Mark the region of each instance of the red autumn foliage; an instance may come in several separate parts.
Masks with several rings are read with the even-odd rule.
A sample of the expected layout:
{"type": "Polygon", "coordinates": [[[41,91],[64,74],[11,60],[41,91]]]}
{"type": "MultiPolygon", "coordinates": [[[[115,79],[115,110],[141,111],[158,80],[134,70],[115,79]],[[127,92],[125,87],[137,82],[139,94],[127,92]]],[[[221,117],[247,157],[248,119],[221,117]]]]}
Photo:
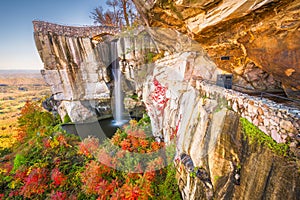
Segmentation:
{"type": "Polygon", "coordinates": [[[79,144],[78,148],[79,146],[79,154],[82,154],[86,156],[90,156],[94,153],[96,152],[99,147],[99,140],[97,138],[93,137],[89,137],[85,139],[79,144]]]}
{"type": "Polygon", "coordinates": [[[9,194],[9,197],[13,198],[14,196],[18,196],[19,194],[19,192],[15,190],[13,192],[12,190],[9,194]]]}
{"type": "Polygon", "coordinates": [[[57,133],[57,138],[56,138],[58,142],[59,140],[60,145],[62,146],[66,146],[67,148],[68,144],[67,141],[65,137],[62,133],[57,133]]]}
{"type": "MultiPolygon", "coordinates": [[[[155,185],[159,179],[155,180],[157,173],[156,168],[163,166],[163,159],[153,159],[162,152],[154,152],[165,146],[164,143],[155,141],[154,137],[150,137],[145,133],[150,129],[145,121],[142,123],[132,120],[128,126],[118,131],[109,143],[105,143],[99,149],[99,141],[95,138],[88,138],[81,142],[72,143],[73,139],[62,133],[54,133],[46,132],[46,128],[39,129],[33,131],[34,138],[28,141],[28,146],[37,148],[32,148],[25,149],[29,156],[25,156],[27,160],[16,170],[15,174],[9,174],[13,179],[8,186],[10,190],[6,191],[0,193],[0,200],[3,198],[18,199],[49,199],[58,200],[83,198],[88,199],[92,199],[133,200],[138,199],[145,200],[153,197],[155,189],[155,185]],[[117,164],[121,164],[128,167],[129,171],[121,171],[117,164]],[[134,173],[131,173],[132,168],[134,173]]],[[[2,164],[1,168],[4,169],[2,164]]]]}
{"type": "Polygon", "coordinates": [[[150,181],[154,180],[156,173],[154,170],[154,167],[153,169],[149,169],[152,171],[148,171],[144,173],[144,178],[149,181],[150,181]]]}
{"type": "Polygon", "coordinates": [[[141,195],[141,191],[139,187],[137,185],[131,184],[124,184],[122,188],[123,192],[124,190],[125,198],[123,199],[130,200],[138,200],[141,195]]]}
{"type": "Polygon", "coordinates": [[[50,142],[52,141],[48,138],[43,138],[43,140],[42,141],[45,148],[51,148],[50,142]]]}
{"type": "MultiPolygon", "coordinates": [[[[117,132],[111,140],[112,144],[117,145],[121,142],[122,139],[118,133],[117,135],[118,132],[117,132]]],[[[120,130],[118,129],[119,132],[120,130]]]]}
{"type": "Polygon", "coordinates": [[[99,184],[98,182],[97,188],[97,192],[99,196],[98,200],[99,199],[107,199],[107,197],[110,197],[113,193],[116,187],[117,189],[119,184],[118,181],[114,180],[113,180],[110,182],[106,180],[102,180],[99,184]]]}
{"type": "Polygon", "coordinates": [[[78,151],[79,154],[82,154],[86,156],[90,156],[91,155],[89,151],[88,150],[87,146],[82,142],[78,145],[79,150],[78,151]]]}
{"type": "Polygon", "coordinates": [[[13,169],[13,165],[9,162],[6,162],[0,165],[2,169],[6,170],[5,171],[4,175],[8,175],[11,171],[13,169]]]}
{"type": "Polygon", "coordinates": [[[154,151],[156,151],[160,149],[160,147],[161,147],[159,142],[155,141],[156,142],[152,142],[151,145],[151,149],[154,151]]]}
{"type": "Polygon", "coordinates": [[[103,177],[111,171],[111,169],[104,165],[102,165],[97,162],[92,160],[86,167],[86,169],[81,175],[82,179],[81,179],[84,184],[83,186],[83,190],[88,194],[97,194],[98,188],[104,180],[103,177]]]}
{"type": "Polygon", "coordinates": [[[27,198],[30,198],[34,195],[42,194],[48,187],[48,178],[49,180],[48,173],[49,173],[47,169],[45,168],[33,168],[29,174],[25,179],[25,182],[23,186],[21,187],[20,194],[27,198]]]}
{"type": "Polygon", "coordinates": [[[57,187],[59,186],[63,186],[66,182],[67,178],[63,173],[62,175],[62,171],[61,173],[58,168],[54,168],[51,172],[51,180],[53,181],[53,185],[57,187]]]}
{"type": "Polygon", "coordinates": [[[139,144],[140,142],[141,147],[145,149],[148,148],[149,142],[147,140],[143,139],[139,139],[139,144]]]}
{"type": "Polygon", "coordinates": [[[24,167],[19,168],[16,172],[15,177],[17,179],[19,179],[23,181],[26,179],[28,171],[28,169],[24,167]]]}
{"type": "Polygon", "coordinates": [[[139,141],[136,137],[128,136],[129,140],[130,139],[132,147],[135,149],[137,149],[140,145],[139,141]]]}
{"type": "Polygon", "coordinates": [[[20,143],[22,143],[26,137],[27,135],[27,133],[23,130],[19,129],[18,133],[16,133],[18,134],[13,137],[20,143]]]}
{"type": "Polygon", "coordinates": [[[50,197],[51,200],[64,200],[69,199],[67,195],[67,192],[55,191],[57,192],[53,191],[52,190],[50,197]]]}
{"type": "Polygon", "coordinates": [[[122,150],[127,150],[131,147],[131,143],[129,139],[126,139],[120,142],[120,147],[121,145],[122,150]]]}

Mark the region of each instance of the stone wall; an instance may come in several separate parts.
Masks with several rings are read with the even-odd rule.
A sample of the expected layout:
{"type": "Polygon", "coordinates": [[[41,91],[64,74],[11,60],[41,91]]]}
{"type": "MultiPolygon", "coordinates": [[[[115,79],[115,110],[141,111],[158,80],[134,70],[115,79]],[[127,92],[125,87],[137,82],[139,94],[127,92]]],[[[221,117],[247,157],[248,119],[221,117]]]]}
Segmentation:
{"type": "Polygon", "coordinates": [[[265,98],[256,97],[245,94],[206,83],[204,81],[200,81],[196,80],[196,87],[200,92],[200,94],[206,97],[218,99],[220,103],[222,100],[224,104],[223,106],[227,106],[231,107],[233,111],[237,112],[240,116],[245,118],[256,126],[262,131],[266,134],[270,136],[278,143],[285,143],[287,138],[288,137],[294,139],[300,132],[300,111],[296,108],[285,106],[279,103],[269,100],[265,98]]]}
{"type": "Polygon", "coordinates": [[[45,35],[49,33],[50,31],[53,35],[54,34],[62,36],[62,35],[72,37],[85,37],[92,38],[99,35],[103,35],[107,34],[111,35],[115,35],[120,32],[120,29],[116,27],[102,26],[84,26],[80,27],[70,26],[66,26],[48,22],[40,21],[33,21],[34,28],[34,32],[37,33],[41,33],[45,35]]]}

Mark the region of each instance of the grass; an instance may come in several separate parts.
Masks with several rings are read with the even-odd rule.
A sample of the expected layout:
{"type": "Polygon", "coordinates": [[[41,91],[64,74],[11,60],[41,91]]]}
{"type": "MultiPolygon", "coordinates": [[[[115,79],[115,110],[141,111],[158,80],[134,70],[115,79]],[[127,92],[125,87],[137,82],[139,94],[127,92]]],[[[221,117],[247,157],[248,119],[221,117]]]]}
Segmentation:
{"type": "Polygon", "coordinates": [[[252,143],[256,142],[260,145],[264,145],[266,146],[273,152],[280,156],[286,156],[288,155],[289,145],[285,143],[278,143],[269,136],[264,133],[260,130],[254,125],[246,119],[244,118],[240,118],[240,122],[241,122],[244,133],[250,140],[250,143],[252,143]]]}

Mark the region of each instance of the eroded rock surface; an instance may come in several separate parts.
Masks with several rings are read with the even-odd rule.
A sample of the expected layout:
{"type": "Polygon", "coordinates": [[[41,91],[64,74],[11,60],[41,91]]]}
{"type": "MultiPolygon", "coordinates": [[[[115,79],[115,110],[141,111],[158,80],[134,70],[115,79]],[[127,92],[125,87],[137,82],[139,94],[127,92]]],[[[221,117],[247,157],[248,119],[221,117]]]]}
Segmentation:
{"type": "MultiPolygon", "coordinates": [[[[284,143],[288,140],[295,144],[295,149],[299,149],[300,145],[297,138],[300,130],[300,119],[297,113],[271,101],[250,96],[209,84],[202,79],[215,78],[220,73],[215,64],[208,59],[205,63],[206,54],[191,52],[186,52],[171,55],[155,62],[152,66],[153,70],[147,75],[144,83],[143,98],[150,116],[154,136],[168,143],[176,142],[176,166],[178,170],[177,177],[182,198],[190,200],[209,199],[297,199],[300,191],[299,182],[300,184],[299,164],[296,157],[288,157],[280,156],[268,148],[266,144],[262,145],[257,142],[251,142],[243,132],[241,121],[241,117],[245,118],[251,123],[255,124],[259,129],[279,143],[284,143]],[[201,59],[201,62],[191,62],[191,58],[196,61],[201,59]],[[203,76],[195,76],[194,72],[203,76]]],[[[294,155],[299,156],[296,150],[294,155]]]]}
{"type": "Polygon", "coordinates": [[[173,1],[162,1],[164,0],[153,1],[133,0],[137,8],[147,25],[153,27],[159,27],[175,29],[185,34],[201,44],[220,69],[235,74],[235,82],[243,85],[247,85],[256,89],[271,90],[283,88],[289,97],[299,98],[300,82],[299,52],[300,42],[299,26],[300,2],[292,0],[279,1],[275,0],[227,0],[223,1],[217,0],[204,1],[200,0],[196,1],[187,1],[183,0],[173,1]],[[254,73],[251,74],[252,78],[249,80],[248,71],[249,64],[260,68],[262,71],[257,74],[258,77],[253,77],[254,73]],[[265,73],[266,79],[261,79],[261,73],[265,73]],[[229,60],[220,58],[224,56],[229,57],[229,60]]]}
{"type": "MultiPolygon", "coordinates": [[[[134,70],[137,66],[142,64],[148,52],[156,52],[155,47],[150,37],[142,29],[116,36],[119,32],[118,29],[111,27],[77,27],[63,26],[46,22],[34,21],[34,35],[37,49],[44,64],[44,70],[42,70],[42,74],[46,82],[51,88],[54,99],[61,102],[58,112],[62,118],[67,113],[73,122],[84,121],[88,120],[95,121],[99,115],[112,115],[112,100],[114,84],[112,70],[113,63],[118,64],[122,73],[122,90],[125,96],[131,96],[136,90],[134,79],[134,70]],[[140,33],[143,36],[137,37],[140,33]]],[[[129,112],[136,106],[143,107],[140,103],[135,103],[131,101],[125,101],[126,104],[134,103],[134,105],[125,105],[129,112]]]]}

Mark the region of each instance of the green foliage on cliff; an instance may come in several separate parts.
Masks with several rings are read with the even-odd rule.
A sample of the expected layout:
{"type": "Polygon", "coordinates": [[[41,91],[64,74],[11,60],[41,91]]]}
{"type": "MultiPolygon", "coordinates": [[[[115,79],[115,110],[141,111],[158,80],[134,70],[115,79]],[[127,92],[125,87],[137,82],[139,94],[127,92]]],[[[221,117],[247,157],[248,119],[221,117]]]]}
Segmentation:
{"type": "Polygon", "coordinates": [[[260,145],[264,145],[268,147],[271,150],[278,155],[283,156],[287,156],[289,147],[288,144],[282,143],[278,143],[269,136],[264,133],[260,130],[254,125],[246,119],[244,118],[240,118],[240,121],[242,125],[243,130],[246,136],[248,136],[250,140],[250,143],[252,143],[256,142],[260,145]]]}

